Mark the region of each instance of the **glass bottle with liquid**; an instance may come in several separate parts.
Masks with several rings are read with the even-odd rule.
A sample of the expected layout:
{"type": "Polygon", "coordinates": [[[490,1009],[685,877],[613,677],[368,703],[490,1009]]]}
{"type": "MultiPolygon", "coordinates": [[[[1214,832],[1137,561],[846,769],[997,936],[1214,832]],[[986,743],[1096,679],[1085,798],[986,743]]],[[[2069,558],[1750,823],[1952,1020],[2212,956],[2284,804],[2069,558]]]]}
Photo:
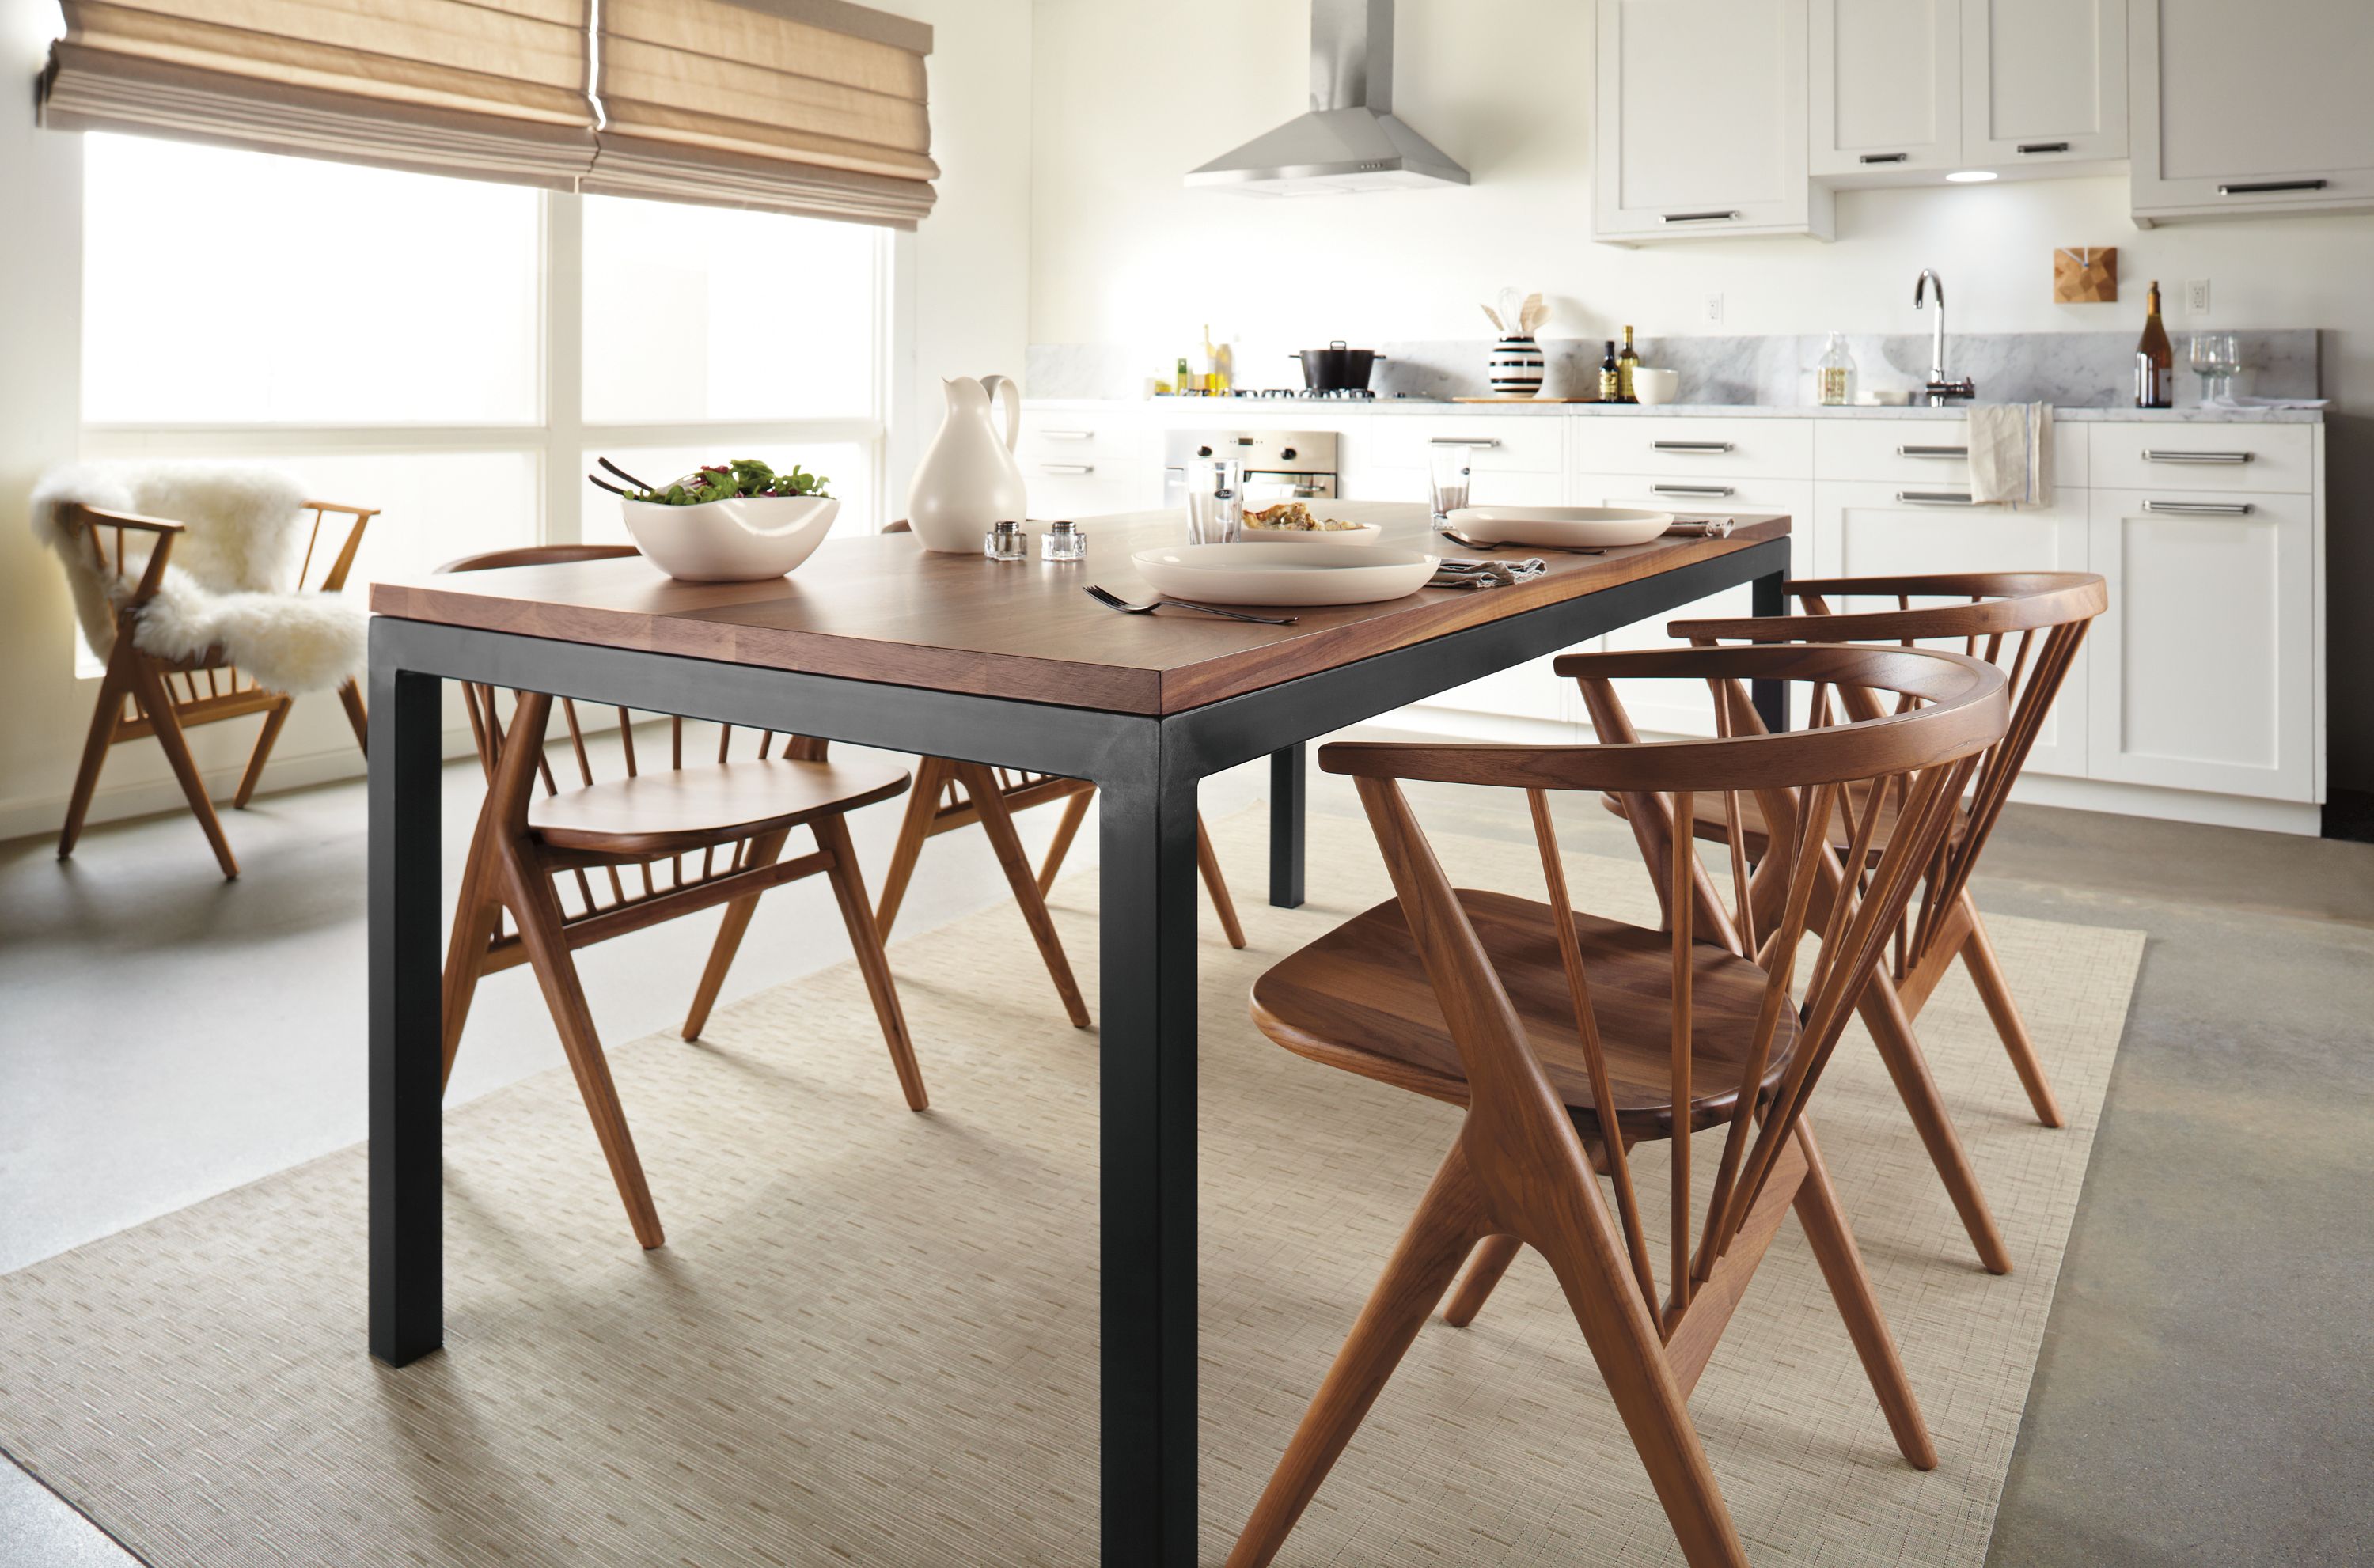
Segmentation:
{"type": "Polygon", "coordinates": [[[1820,406],[1850,406],[1855,396],[1856,366],[1846,345],[1844,333],[1834,332],[1828,334],[1826,349],[1816,367],[1817,400],[1820,406]]]}
{"type": "Polygon", "coordinates": [[[2159,286],[2155,279],[2147,290],[2147,315],[2135,354],[2134,405],[2140,408],[2165,409],[2173,406],[2174,366],[2172,348],[2162,321],[2159,286]]]}
{"type": "Polygon", "coordinates": [[[1636,405],[1639,402],[1635,386],[1635,373],[1639,362],[1634,345],[1634,327],[1628,324],[1623,329],[1623,346],[1617,357],[1618,384],[1617,403],[1636,405]]]}
{"type": "Polygon", "coordinates": [[[1622,374],[1616,354],[1615,340],[1604,340],[1604,356],[1600,369],[1598,402],[1611,404],[1621,403],[1622,374]]]}

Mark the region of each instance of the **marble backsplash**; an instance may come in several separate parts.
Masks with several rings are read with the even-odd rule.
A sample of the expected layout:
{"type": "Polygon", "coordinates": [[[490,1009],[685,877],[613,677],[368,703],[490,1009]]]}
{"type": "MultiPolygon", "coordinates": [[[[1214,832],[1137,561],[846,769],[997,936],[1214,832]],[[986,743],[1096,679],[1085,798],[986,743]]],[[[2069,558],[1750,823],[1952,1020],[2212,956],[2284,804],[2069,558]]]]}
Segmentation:
{"type": "MultiPolygon", "coordinates": [[[[1973,379],[1981,402],[2046,402],[2065,406],[2123,406],[2131,402],[2134,333],[2122,332],[1949,334],[1948,374],[1973,379]]],[[[1827,334],[1643,337],[1638,345],[1644,364],[1680,371],[1678,403],[1797,405],[1813,402],[1814,368],[1827,347],[1827,334]]],[[[1150,370],[1146,356],[1125,345],[1033,344],[1028,347],[1023,390],[1034,398],[1136,398],[1144,395],[1150,370]]],[[[1444,399],[1486,393],[1487,339],[1383,342],[1371,389],[1379,393],[1444,399]]],[[[2238,331],[2242,372],[2237,390],[2260,397],[2321,396],[2318,332],[2302,330],[2238,331]]],[[[1933,342],[1927,333],[1848,335],[1861,391],[1918,390],[1926,380],[1933,342]]],[[[1545,339],[1546,394],[1592,396],[1603,346],[1597,341],[1545,339]]],[[[1242,351],[1237,384],[1247,387],[1299,385],[1299,373],[1281,350],[1242,351]]],[[[2198,402],[2201,385],[2184,363],[2186,333],[2176,333],[2179,405],[2198,402]]]]}

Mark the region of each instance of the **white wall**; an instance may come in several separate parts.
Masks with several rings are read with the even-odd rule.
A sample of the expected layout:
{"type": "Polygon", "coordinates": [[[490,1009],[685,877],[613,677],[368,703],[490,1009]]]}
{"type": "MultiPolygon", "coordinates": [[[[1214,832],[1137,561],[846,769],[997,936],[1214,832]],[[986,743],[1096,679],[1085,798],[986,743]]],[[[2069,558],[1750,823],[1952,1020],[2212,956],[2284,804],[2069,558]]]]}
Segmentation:
{"type": "MultiPolygon", "coordinates": [[[[1299,111],[1307,100],[1307,7],[1295,0],[1201,0],[1190,8],[1145,0],[1037,0],[1030,316],[1032,341],[1136,345],[1148,375],[1169,366],[1208,320],[1216,337],[1243,334],[1250,384],[1288,384],[1292,367],[1265,360],[1281,345],[1475,336],[1480,357],[1488,330],[1476,307],[1508,285],[1549,292],[1557,307],[1550,335],[1603,338],[1633,322],[1643,334],[1926,332],[1930,316],[1911,310],[1912,278],[1929,265],[1946,279],[1956,331],[2140,330],[2146,281],[2210,277],[2215,310],[2208,318],[2171,317],[2171,327],[2327,328],[2324,391],[2340,404],[2331,432],[2333,778],[2336,787],[2374,788],[2374,619],[2358,609],[2374,589],[2374,216],[2295,218],[2135,229],[2121,177],[1842,194],[1834,244],[1791,239],[1710,240],[1626,250],[1589,239],[1592,7],[1573,0],[1400,0],[1395,111],[1472,172],[1474,187],[1283,202],[1184,190],[1182,173],[1299,111]],[[2052,250],[2073,244],[2119,247],[2123,299],[2110,306],[2055,306],[2049,297],[2052,250]],[[1703,298],[1723,295],[1723,322],[1703,320],[1703,298]]],[[[1721,115],[1712,100],[1675,102],[1675,114],[1721,115]]]]}
{"type": "MultiPolygon", "coordinates": [[[[27,530],[26,495],[42,469],[77,455],[82,137],[35,127],[31,87],[61,23],[54,0],[0,0],[0,84],[16,84],[0,111],[0,837],[56,828],[95,701],[96,681],[75,678],[71,611],[61,572],[27,530]]],[[[1028,103],[1032,23],[1030,0],[876,0],[936,28],[931,75],[935,156],[944,170],[937,209],[915,236],[900,238],[887,504],[900,508],[913,454],[941,419],[940,376],[1019,369],[1026,343],[1029,182],[1028,103]]],[[[360,762],[337,705],[325,696],[300,701],[277,746],[266,786],[359,773],[360,762]]],[[[155,746],[128,743],[109,757],[92,820],[175,807],[181,799],[155,746]]],[[[205,727],[189,737],[201,767],[226,795],[255,736],[253,720],[205,727]]],[[[204,845],[192,829],[193,864],[204,865],[204,845]]]]}

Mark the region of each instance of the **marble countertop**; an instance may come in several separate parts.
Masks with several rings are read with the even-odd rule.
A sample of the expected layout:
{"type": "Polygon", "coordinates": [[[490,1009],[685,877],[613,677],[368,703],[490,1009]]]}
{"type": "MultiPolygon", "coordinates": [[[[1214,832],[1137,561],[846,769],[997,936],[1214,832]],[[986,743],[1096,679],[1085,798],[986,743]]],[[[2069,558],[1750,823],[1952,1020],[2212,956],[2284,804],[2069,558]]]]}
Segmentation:
{"type": "MultiPolygon", "coordinates": [[[[1164,397],[1151,400],[1026,399],[1027,406],[1052,409],[1078,409],[1139,405],[1222,419],[1234,413],[1477,415],[1493,417],[1569,415],[1595,417],[1797,418],[1903,420],[1961,420],[1968,406],[1852,406],[1728,404],[1616,405],[1590,403],[1525,402],[1467,403],[1413,397],[1381,398],[1369,403],[1280,400],[1164,397]]],[[[2055,406],[2055,418],[2071,423],[2123,422],[2185,424],[2319,424],[2326,411],[2314,409],[2223,409],[2190,405],[2166,410],[2093,406],[2055,406]]]]}

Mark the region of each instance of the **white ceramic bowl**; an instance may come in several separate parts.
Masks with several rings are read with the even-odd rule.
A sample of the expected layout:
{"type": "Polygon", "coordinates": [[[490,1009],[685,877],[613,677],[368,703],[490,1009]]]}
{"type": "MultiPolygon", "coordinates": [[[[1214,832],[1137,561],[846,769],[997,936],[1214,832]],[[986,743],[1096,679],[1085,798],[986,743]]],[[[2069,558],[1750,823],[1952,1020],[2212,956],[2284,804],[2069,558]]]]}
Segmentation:
{"type": "Polygon", "coordinates": [[[1673,402],[1678,391],[1679,372],[1669,369],[1644,368],[1636,368],[1633,373],[1634,391],[1639,404],[1645,405],[1663,405],[1673,402]]]}
{"type": "Polygon", "coordinates": [[[827,537],[840,504],[838,498],[805,497],[747,497],[679,506],[621,499],[624,524],[641,554],[673,578],[694,582],[752,581],[782,577],[803,564],[827,537]]]}
{"type": "Polygon", "coordinates": [[[1247,523],[1240,528],[1239,538],[1243,541],[1268,544],[1313,544],[1335,545],[1351,544],[1368,545],[1376,544],[1382,534],[1383,529],[1378,524],[1362,524],[1351,529],[1326,531],[1310,531],[1288,529],[1258,528],[1247,523]]]}
{"type": "Polygon", "coordinates": [[[1635,509],[1577,507],[1476,507],[1457,509],[1447,515],[1451,528],[1480,544],[1507,544],[1545,546],[1606,548],[1645,544],[1662,535],[1675,521],[1671,512],[1635,509]]]}
{"type": "Polygon", "coordinates": [[[1187,600],[1242,605],[1319,606],[1377,603],[1404,597],[1423,588],[1439,566],[1440,556],[1384,546],[1351,552],[1331,544],[1237,543],[1165,547],[1138,551],[1131,557],[1140,575],[1159,593],[1187,600]]]}

